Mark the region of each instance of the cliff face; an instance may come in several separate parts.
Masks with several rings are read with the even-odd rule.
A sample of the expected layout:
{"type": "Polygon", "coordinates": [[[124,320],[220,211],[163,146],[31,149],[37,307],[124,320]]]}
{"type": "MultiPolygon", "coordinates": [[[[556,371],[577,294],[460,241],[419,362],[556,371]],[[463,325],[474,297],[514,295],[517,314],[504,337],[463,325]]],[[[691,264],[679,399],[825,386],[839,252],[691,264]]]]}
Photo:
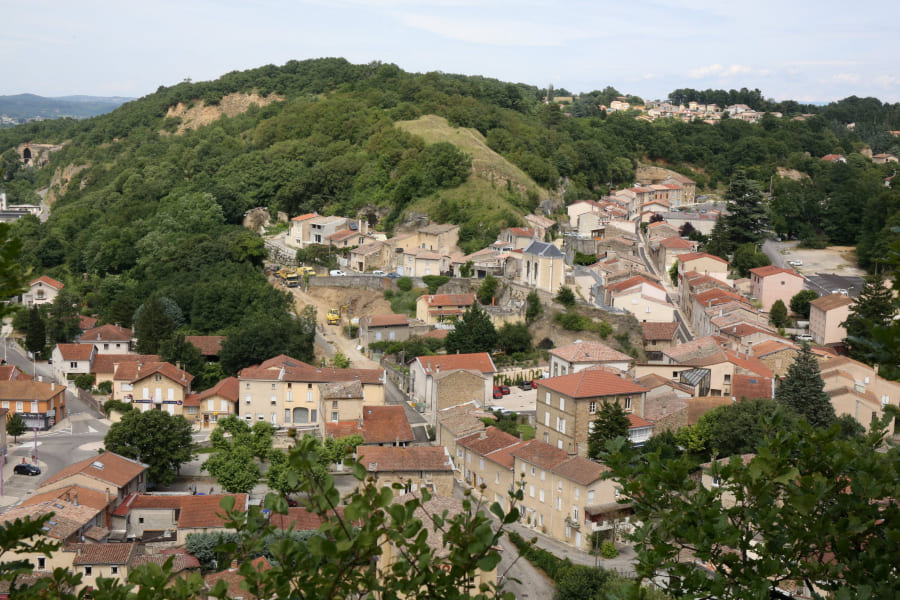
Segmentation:
{"type": "Polygon", "coordinates": [[[206,105],[203,101],[198,101],[189,106],[183,102],[169,108],[166,118],[175,117],[181,118],[182,121],[175,134],[179,134],[189,129],[194,130],[211,123],[223,116],[233,117],[246,111],[253,104],[263,107],[273,102],[284,100],[281,96],[274,94],[264,97],[257,94],[233,93],[226,96],[216,105],[206,105]]]}

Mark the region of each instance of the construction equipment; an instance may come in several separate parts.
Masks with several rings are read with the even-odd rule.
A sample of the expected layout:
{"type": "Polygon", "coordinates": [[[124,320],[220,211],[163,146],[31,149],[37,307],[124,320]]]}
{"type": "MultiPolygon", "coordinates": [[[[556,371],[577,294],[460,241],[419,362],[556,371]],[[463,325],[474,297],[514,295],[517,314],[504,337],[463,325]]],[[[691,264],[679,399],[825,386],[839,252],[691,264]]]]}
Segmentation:
{"type": "Polygon", "coordinates": [[[308,266],[302,266],[297,268],[297,274],[301,277],[306,275],[315,276],[316,272],[315,268],[308,266]]]}
{"type": "Polygon", "coordinates": [[[327,313],[326,317],[329,325],[335,325],[339,324],[340,320],[340,308],[330,308],[327,313]]]}

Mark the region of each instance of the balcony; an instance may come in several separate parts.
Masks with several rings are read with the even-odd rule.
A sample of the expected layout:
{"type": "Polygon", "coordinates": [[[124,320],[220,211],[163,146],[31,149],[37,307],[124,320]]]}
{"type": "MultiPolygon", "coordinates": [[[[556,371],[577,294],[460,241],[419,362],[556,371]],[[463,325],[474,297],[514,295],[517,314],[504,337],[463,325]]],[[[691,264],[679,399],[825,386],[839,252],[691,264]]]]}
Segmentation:
{"type": "Polygon", "coordinates": [[[570,516],[565,517],[565,524],[570,527],[574,529],[580,529],[581,524],[578,520],[574,519],[570,516]]]}

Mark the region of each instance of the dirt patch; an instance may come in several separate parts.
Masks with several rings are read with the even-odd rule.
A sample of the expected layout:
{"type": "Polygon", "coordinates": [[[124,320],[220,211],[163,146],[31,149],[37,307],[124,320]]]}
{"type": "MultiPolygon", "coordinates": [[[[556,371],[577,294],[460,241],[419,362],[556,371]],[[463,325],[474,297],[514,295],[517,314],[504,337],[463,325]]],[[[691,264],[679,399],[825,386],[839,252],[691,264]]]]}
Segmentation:
{"type": "Polygon", "coordinates": [[[794,181],[800,181],[806,179],[810,179],[808,175],[797,170],[781,167],[777,167],[776,172],[779,177],[786,178],[790,179],[794,181]]]}
{"type": "Polygon", "coordinates": [[[864,276],[866,272],[857,266],[855,248],[847,246],[834,246],[823,249],[810,249],[800,248],[797,242],[783,242],[780,248],[785,262],[800,260],[802,265],[789,265],[802,274],[824,273],[851,276],[864,276]]]}
{"type": "Polygon", "coordinates": [[[285,100],[284,98],[274,94],[264,97],[257,94],[235,93],[223,97],[218,105],[207,105],[202,101],[194,101],[190,107],[184,103],[179,103],[167,111],[166,117],[177,117],[183,119],[175,134],[180,134],[189,129],[194,130],[211,123],[223,116],[233,117],[246,111],[253,103],[262,107],[277,101],[285,100]]]}

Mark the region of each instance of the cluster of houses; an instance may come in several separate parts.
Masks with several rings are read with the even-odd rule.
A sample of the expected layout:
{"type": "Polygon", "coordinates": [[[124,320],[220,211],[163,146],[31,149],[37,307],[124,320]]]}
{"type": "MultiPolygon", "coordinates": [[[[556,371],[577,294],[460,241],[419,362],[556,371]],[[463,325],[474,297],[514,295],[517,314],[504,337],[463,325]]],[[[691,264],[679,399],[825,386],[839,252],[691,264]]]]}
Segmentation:
{"type": "MultiPolygon", "coordinates": [[[[737,119],[756,124],[767,113],[754,110],[745,104],[728,105],[723,108],[715,104],[704,104],[693,101],[683,104],[676,105],[666,101],[648,101],[643,105],[634,105],[621,98],[610,102],[609,106],[601,106],[600,108],[609,112],[633,111],[640,112],[639,119],[650,121],[662,118],[673,118],[688,122],[699,120],[709,124],[714,124],[720,121],[726,114],[731,118],[737,119]]],[[[783,116],[781,112],[768,113],[779,118],[783,116]]]]}

